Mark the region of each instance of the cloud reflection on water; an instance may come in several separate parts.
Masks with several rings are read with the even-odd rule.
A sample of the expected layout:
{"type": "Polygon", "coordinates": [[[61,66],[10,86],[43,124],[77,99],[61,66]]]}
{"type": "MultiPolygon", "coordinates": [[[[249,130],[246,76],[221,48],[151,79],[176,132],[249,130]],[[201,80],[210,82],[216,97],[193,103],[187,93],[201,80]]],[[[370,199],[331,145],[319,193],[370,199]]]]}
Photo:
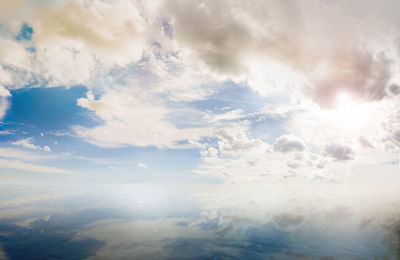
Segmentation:
{"type": "Polygon", "coordinates": [[[397,189],[389,185],[322,184],[314,185],[233,185],[209,184],[185,185],[153,184],[86,184],[28,185],[9,182],[2,184],[0,214],[0,244],[5,256],[11,259],[24,259],[27,255],[31,259],[161,259],[218,259],[309,258],[332,257],[336,259],[350,258],[395,257],[399,250],[399,208],[400,202],[397,189]]]}

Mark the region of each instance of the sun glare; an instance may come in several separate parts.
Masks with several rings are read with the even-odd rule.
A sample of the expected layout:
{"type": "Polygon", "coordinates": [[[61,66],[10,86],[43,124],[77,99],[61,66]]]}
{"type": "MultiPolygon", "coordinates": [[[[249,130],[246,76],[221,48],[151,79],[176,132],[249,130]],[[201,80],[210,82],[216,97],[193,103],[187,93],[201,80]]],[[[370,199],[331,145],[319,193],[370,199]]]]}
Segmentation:
{"type": "Polygon", "coordinates": [[[318,128],[326,133],[332,133],[334,136],[347,137],[358,135],[370,128],[372,114],[374,114],[374,105],[369,103],[360,103],[352,93],[343,91],[337,93],[334,99],[334,104],[335,108],[330,110],[318,109],[315,114],[316,116],[317,114],[316,121],[321,128],[318,128]]]}
{"type": "Polygon", "coordinates": [[[338,93],[336,97],[336,105],[339,109],[348,106],[352,106],[355,104],[354,97],[348,92],[343,91],[339,93],[338,93]]]}
{"type": "Polygon", "coordinates": [[[366,107],[362,104],[358,103],[355,98],[351,93],[343,91],[337,94],[336,99],[336,108],[328,113],[328,117],[336,126],[346,130],[355,130],[363,128],[365,126],[367,119],[366,107]]]}

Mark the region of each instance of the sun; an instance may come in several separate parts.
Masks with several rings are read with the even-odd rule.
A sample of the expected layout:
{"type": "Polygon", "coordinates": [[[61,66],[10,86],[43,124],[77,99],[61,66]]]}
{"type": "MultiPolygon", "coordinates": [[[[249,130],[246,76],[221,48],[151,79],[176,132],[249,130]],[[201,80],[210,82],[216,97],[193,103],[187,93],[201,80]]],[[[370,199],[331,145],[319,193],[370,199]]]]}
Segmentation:
{"type": "Polygon", "coordinates": [[[361,136],[370,136],[378,133],[382,118],[380,116],[382,109],[380,102],[366,102],[350,91],[338,91],[333,97],[332,104],[334,104],[334,108],[328,109],[322,107],[318,105],[310,105],[308,109],[303,112],[298,114],[293,125],[299,135],[317,142],[323,141],[332,142],[351,142],[358,139],[361,136]],[[296,126],[303,126],[301,129],[296,126]]]}
{"type": "Polygon", "coordinates": [[[341,91],[336,94],[334,99],[335,107],[334,109],[324,111],[322,115],[330,124],[336,131],[340,132],[344,135],[351,135],[361,131],[365,129],[370,121],[369,110],[370,112],[370,106],[361,102],[354,94],[348,91],[341,91]]]}
{"type": "Polygon", "coordinates": [[[309,110],[309,118],[304,120],[309,122],[309,131],[314,132],[317,136],[322,135],[333,140],[339,139],[343,140],[349,138],[361,135],[368,131],[374,122],[375,108],[374,104],[367,102],[362,102],[355,94],[350,91],[341,90],[334,95],[332,102],[335,108],[327,109],[321,108],[320,106],[316,106],[309,110]]]}
{"type": "Polygon", "coordinates": [[[354,96],[349,92],[345,91],[341,91],[336,95],[335,102],[336,106],[340,109],[341,108],[348,107],[352,107],[356,104],[354,96]]]}

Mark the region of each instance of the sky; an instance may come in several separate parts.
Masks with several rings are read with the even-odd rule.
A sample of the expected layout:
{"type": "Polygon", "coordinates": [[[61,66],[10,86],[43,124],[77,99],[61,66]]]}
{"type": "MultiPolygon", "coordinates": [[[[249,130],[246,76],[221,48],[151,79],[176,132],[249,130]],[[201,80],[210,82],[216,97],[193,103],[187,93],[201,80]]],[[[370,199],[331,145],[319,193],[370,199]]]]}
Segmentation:
{"type": "Polygon", "coordinates": [[[0,0],[0,259],[325,259],[395,259],[400,257],[400,55],[400,1],[396,0],[251,0],[0,0]]]}
{"type": "Polygon", "coordinates": [[[388,0],[376,2],[330,0],[296,1],[182,1],[68,0],[64,1],[32,0],[0,2],[0,178],[9,180],[93,182],[254,183],[322,181],[327,182],[390,182],[398,179],[400,142],[399,20],[395,11],[400,7],[398,1],[388,0]]]}

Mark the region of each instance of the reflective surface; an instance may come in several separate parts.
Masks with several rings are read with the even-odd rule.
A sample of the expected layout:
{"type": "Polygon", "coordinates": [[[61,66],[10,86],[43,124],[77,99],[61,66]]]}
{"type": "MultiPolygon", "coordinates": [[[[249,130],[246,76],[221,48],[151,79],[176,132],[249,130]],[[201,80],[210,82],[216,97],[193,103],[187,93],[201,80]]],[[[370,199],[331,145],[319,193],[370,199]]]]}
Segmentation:
{"type": "Polygon", "coordinates": [[[232,259],[344,259],[384,257],[397,258],[399,251],[399,221],[400,198],[396,188],[391,186],[330,184],[308,185],[242,185],[204,184],[192,185],[144,184],[38,184],[2,182],[0,192],[0,259],[232,259]]]}

